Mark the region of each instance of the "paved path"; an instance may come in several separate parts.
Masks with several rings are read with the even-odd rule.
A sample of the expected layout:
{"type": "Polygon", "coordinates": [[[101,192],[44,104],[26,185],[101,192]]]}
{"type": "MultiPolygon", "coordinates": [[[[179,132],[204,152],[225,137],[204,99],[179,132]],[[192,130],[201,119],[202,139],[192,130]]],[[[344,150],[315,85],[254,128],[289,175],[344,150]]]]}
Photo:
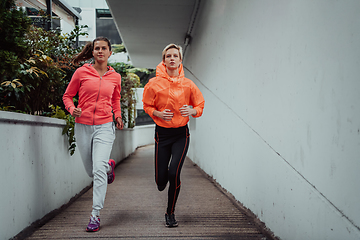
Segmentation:
{"type": "Polygon", "coordinates": [[[244,213],[244,211],[234,205],[232,201],[217,187],[188,159],[184,164],[181,177],[182,185],[176,209],[176,217],[179,224],[178,228],[165,228],[164,214],[166,209],[167,191],[159,192],[154,181],[153,152],[154,145],[139,148],[132,156],[117,165],[115,172],[116,178],[113,184],[109,184],[104,208],[101,212],[101,227],[99,232],[91,233],[86,232],[85,229],[88,223],[92,204],[92,189],[89,190],[63,211],[32,234],[28,239],[256,239],[263,240],[270,239],[265,231],[256,225],[253,219],[244,213]]]}

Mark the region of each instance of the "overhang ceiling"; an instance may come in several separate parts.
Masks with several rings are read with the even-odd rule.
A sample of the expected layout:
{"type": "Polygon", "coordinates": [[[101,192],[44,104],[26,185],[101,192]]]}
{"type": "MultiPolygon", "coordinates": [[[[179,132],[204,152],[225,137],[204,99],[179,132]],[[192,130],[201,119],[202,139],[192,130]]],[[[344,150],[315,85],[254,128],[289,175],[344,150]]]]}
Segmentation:
{"type": "Polygon", "coordinates": [[[162,59],[161,56],[163,48],[170,43],[180,44],[183,48],[187,34],[191,34],[192,25],[195,18],[199,3],[199,0],[106,0],[115,23],[125,46],[128,52],[133,65],[136,67],[155,68],[162,59]]]}

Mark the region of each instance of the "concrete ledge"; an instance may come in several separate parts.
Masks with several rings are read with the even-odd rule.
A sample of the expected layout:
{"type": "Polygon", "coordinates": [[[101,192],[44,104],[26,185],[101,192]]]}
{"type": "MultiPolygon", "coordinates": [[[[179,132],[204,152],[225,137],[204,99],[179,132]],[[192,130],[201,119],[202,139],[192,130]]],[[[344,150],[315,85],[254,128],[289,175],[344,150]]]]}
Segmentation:
{"type": "Polygon", "coordinates": [[[29,124],[48,125],[61,126],[65,126],[66,122],[65,120],[54,118],[39,116],[32,115],[20,113],[8,112],[4,111],[0,111],[0,122],[17,123],[29,124]]]}

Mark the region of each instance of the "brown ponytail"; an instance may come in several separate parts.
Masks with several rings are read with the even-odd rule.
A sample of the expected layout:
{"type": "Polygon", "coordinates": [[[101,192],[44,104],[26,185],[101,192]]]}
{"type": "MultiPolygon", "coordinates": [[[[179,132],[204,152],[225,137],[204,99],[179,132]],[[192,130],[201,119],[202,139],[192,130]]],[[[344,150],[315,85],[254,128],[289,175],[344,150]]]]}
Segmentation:
{"type": "Polygon", "coordinates": [[[93,44],[92,42],[88,42],[83,48],[81,52],[74,57],[73,56],[72,62],[75,64],[77,64],[82,61],[85,61],[93,57],[92,52],[93,48],[93,44]]]}
{"type": "Polygon", "coordinates": [[[94,43],[97,41],[106,41],[108,44],[110,52],[111,50],[111,44],[109,40],[107,38],[103,37],[97,37],[97,38],[92,41],[94,42],[88,42],[84,47],[81,52],[74,57],[73,56],[72,63],[77,64],[82,61],[85,61],[92,58],[93,56],[92,52],[93,50],[94,43]]]}

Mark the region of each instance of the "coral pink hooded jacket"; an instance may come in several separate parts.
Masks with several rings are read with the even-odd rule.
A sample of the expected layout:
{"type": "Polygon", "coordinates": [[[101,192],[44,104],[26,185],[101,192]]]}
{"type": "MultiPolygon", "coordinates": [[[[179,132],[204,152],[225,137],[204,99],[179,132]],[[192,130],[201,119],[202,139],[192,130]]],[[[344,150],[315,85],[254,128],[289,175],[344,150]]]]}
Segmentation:
{"type": "Polygon", "coordinates": [[[156,77],[150,79],[144,88],[143,99],[143,107],[146,113],[151,116],[156,124],[162,127],[169,128],[176,128],[184,126],[188,123],[190,117],[182,117],[179,109],[184,105],[191,105],[198,112],[194,117],[199,117],[202,115],[205,102],[202,94],[197,86],[189,79],[185,78],[182,63],[179,67],[179,77],[175,78],[171,78],[167,73],[165,65],[161,62],[156,69],[156,77]],[[166,121],[153,115],[154,110],[163,111],[166,109],[170,109],[174,114],[174,115],[171,121],[166,121]]]}
{"type": "Polygon", "coordinates": [[[101,77],[92,65],[93,64],[86,63],[75,71],[69,84],[63,96],[63,100],[66,110],[72,114],[75,108],[73,97],[79,92],[79,97],[78,108],[81,108],[82,112],[81,117],[76,118],[74,122],[89,125],[98,125],[114,121],[113,120],[113,112],[116,120],[117,116],[121,118],[120,94],[121,88],[121,75],[116,72],[112,67],[108,67],[108,71],[101,77]]]}

